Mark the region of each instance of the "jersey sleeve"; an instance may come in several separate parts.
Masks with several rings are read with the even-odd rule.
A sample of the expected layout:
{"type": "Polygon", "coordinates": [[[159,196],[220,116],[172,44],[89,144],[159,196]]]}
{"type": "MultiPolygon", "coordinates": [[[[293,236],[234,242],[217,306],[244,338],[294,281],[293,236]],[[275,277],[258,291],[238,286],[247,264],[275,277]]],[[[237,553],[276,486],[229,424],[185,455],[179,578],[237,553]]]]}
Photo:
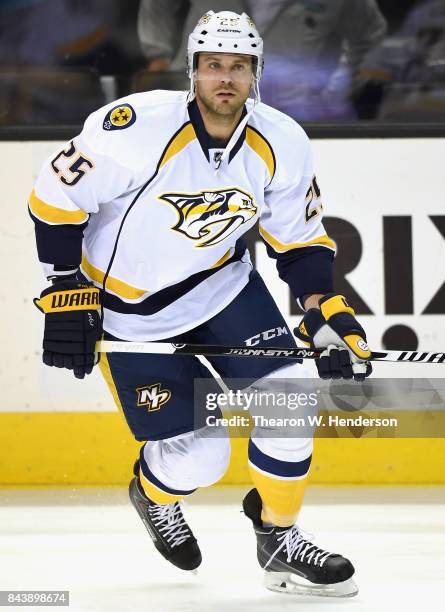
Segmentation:
{"type": "Polygon", "coordinates": [[[129,170],[123,167],[111,156],[104,153],[103,135],[97,138],[95,120],[87,120],[83,132],[67,143],[45,162],[38,176],[29,199],[29,212],[34,223],[38,256],[47,278],[71,274],[76,271],[81,262],[83,233],[88,223],[90,215],[98,212],[100,207],[104,206],[127,188],[130,178],[129,170]]]}
{"type": "Polygon", "coordinates": [[[333,278],[332,269],[336,246],[334,241],[327,235],[322,222],[323,208],[320,190],[314,173],[311,147],[308,138],[301,129],[293,143],[288,137],[286,145],[278,152],[276,174],[265,192],[265,206],[260,217],[259,232],[266,246],[269,256],[275,259],[279,275],[289,286],[293,294],[300,304],[303,296],[315,293],[330,293],[333,289],[333,278]]]}

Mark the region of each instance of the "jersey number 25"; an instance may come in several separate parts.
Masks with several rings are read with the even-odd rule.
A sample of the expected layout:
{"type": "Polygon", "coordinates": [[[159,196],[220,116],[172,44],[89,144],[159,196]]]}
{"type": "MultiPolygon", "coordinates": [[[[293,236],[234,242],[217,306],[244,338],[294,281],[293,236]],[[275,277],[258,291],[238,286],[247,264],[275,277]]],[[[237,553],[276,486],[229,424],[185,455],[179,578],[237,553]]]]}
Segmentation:
{"type": "Polygon", "coordinates": [[[76,147],[73,141],[71,141],[67,148],[59,153],[51,162],[52,168],[62,183],[68,186],[73,186],[77,184],[87,171],[94,168],[93,162],[87,158],[81,153],[77,151],[76,147]]]}

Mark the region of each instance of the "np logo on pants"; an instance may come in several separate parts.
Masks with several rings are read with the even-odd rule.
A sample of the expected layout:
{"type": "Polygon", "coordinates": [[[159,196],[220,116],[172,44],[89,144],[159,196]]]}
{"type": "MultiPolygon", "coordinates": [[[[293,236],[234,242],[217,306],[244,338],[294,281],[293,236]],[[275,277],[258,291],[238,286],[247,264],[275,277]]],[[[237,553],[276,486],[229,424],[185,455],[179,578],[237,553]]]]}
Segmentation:
{"type": "Polygon", "coordinates": [[[155,383],[151,385],[142,387],[135,389],[138,395],[137,402],[137,406],[148,406],[148,412],[159,410],[162,406],[170,400],[171,396],[171,392],[167,389],[161,390],[161,383],[155,383]]]}

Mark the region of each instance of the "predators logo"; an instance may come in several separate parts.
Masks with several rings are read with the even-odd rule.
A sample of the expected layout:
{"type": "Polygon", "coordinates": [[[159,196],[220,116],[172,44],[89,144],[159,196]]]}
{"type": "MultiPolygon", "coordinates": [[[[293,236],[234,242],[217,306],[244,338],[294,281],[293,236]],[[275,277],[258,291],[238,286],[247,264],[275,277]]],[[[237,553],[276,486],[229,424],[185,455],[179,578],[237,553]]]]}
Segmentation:
{"type": "Polygon", "coordinates": [[[210,20],[211,16],[209,13],[205,13],[199,20],[197,25],[203,25],[207,24],[210,20]]]}
{"type": "Polygon", "coordinates": [[[237,188],[230,188],[213,191],[203,191],[191,194],[177,193],[170,193],[162,194],[159,199],[173,205],[178,214],[178,221],[171,229],[179,232],[197,242],[196,247],[207,247],[217,244],[225,239],[242,225],[252,219],[257,214],[257,207],[254,203],[252,196],[237,188]]]}
{"type": "Polygon", "coordinates": [[[113,130],[120,130],[129,127],[135,123],[136,119],[136,114],[132,106],[128,104],[124,104],[115,107],[108,111],[103,123],[103,129],[108,131],[113,130]]]}

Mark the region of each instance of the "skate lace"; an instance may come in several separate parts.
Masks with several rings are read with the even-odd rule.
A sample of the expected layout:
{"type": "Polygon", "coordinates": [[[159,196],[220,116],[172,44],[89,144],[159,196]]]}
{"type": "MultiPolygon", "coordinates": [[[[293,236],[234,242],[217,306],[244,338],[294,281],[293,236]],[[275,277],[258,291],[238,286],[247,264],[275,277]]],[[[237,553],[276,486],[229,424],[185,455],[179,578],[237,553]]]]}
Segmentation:
{"type": "Polygon", "coordinates": [[[295,524],[294,526],[283,531],[277,531],[277,540],[280,544],[267,563],[266,566],[270,564],[273,559],[284,548],[287,555],[287,562],[290,563],[293,559],[310,564],[312,562],[322,568],[326,560],[332,553],[323,550],[311,543],[314,536],[311,534],[302,532],[295,524]]]}
{"type": "Polygon", "coordinates": [[[155,504],[149,507],[148,511],[154,524],[158,530],[172,547],[178,546],[187,540],[192,535],[188,527],[182,512],[181,502],[176,502],[172,504],[160,505],[155,504]]]}

